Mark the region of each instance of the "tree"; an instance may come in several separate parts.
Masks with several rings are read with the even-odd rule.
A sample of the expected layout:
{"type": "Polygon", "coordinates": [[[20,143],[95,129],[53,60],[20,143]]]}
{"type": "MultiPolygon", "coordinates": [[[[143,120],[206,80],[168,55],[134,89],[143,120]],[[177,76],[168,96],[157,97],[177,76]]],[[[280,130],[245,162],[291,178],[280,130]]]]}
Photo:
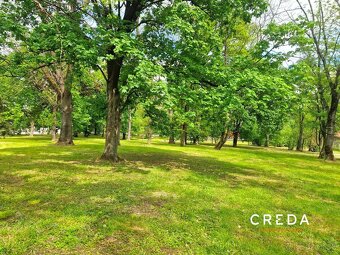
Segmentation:
{"type": "Polygon", "coordinates": [[[339,25],[338,13],[340,7],[338,1],[323,1],[319,0],[314,2],[308,0],[306,6],[299,0],[296,1],[302,13],[303,14],[293,21],[301,27],[302,31],[308,40],[299,40],[298,43],[301,51],[306,54],[310,54],[316,58],[315,69],[317,80],[318,95],[321,102],[321,109],[326,112],[327,116],[324,124],[322,124],[322,145],[319,156],[321,158],[330,160],[334,160],[333,146],[335,129],[336,117],[340,97],[339,82],[340,71],[339,58],[339,33],[338,29],[339,25]],[[330,98],[328,103],[325,94],[327,90],[330,98]]]}
{"type": "MultiPolygon", "coordinates": [[[[192,27],[200,23],[201,20],[194,20],[189,16],[198,12],[205,21],[209,21],[209,16],[203,13],[218,13],[222,16],[222,9],[224,13],[232,7],[236,8],[228,3],[221,3],[218,1],[212,1],[208,4],[203,1],[182,1],[171,3],[164,1],[127,1],[122,4],[119,2],[115,5],[94,1],[93,8],[93,12],[96,16],[97,25],[95,30],[111,35],[104,38],[118,38],[111,41],[106,41],[102,50],[106,63],[107,77],[108,106],[105,149],[102,158],[114,161],[118,161],[118,147],[120,114],[121,94],[121,84],[124,84],[124,80],[120,81],[122,68],[128,56],[144,54],[147,48],[143,48],[143,42],[139,41],[139,37],[133,36],[135,29],[142,24],[148,24],[160,28],[163,22],[170,25],[176,25],[180,31],[184,31],[193,32],[192,27]],[[181,20],[190,19],[192,23],[187,23],[187,28],[181,20]],[[182,17],[171,15],[174,14],[173,10],[177,10],[182,17]],[[174,18],[172,20],[168,19],[170,17],[174,18]]],[[[244,11],[239,15],[244,15],[250,17],[253,10],[258,8],[256,4],[263,3],[263,1],[257,1],[255,5],[248,5],[246,1],[242,1],[237,8],[244,11]]],[[[163,39],[168,36],[172,37],[172,41],[176,41],[177,34],[171,33],[166,33],[158,39],[163,39]]],[[[214,23],[204,22],[205,30],[213,28],[214,23]]],[[[185,50],[194,48],[196,53],[200,51],[191,43],[183,44],[190,47],[185,50]]],[[[186,39],[190,39],[183,37],[178,37],[179,41],[186,39]]],[[[199,36],[205,36],[202,32],[199,36]]],[[[164,59],[159,60],[164,61],[164,59]]]]}
{"type": "Polygon", "coordinates": [[[76,10],[78,6],[76,1],[64,1],[66,2],[54,1],[35,1],[25,1],[5,2],[1,3],[0,15],[1,15],[0,33],[2,46],[13,52],[13,57],[6,58],[8,65],[5,71],[13,75],[24,77],[33,71],[39,70],[43,73],[51,88],[55,90],[60,100],[61,106],[60,108],[62,117],[61,133],[57,144],[69,145],[73,145],[72,132],[72,96],[71,92],[73,80],[78,68],[78,63],[85,58],[88,59],[89,52],[84,50],[87,43],[85,32],[81,30],[80,23],[81,15],[76,10]]]}
{"type": "Polygon", "coordinates": [[[119,160],[118,149],[120,130],[131,130],[131,113],[139,104],[143,104],[144,114],[150,118],[149,126],[151,130],[168,134],[170,143],[181,135],[181,144],[185,145],[190,138],[194,144],[210,134],[215,137],[222,135],[217,147],[222,147],[231,129],[234,133],[234,146],[243,128],[256,122],[259,132],[266,133],[267,137],[277,132],[281,124],[279,116],[286,108],[286,103],[281,107],[277,107],[284,97],[276,95],[287,91],[279,73],[275,75],[274,82],[270,81],[271,72],[265,69],[273,66],[270,70],[278,69],[278,65],[271,54],[263,54],[269,45],[261,41],[254,50],[249,48],[249,32],[251,27],[246,24],[264,11],[266,4],[264,0],[248,1],[161,1],[153,0],[141,1],[137,0],[123,1],[24,1],[2,4],[1,43],[7,46],[14,51],[12,63],[19,63],[21,69],[16,72],[34,70],[42,75],[46,80],[50,90],[54,90],[61,105],[62,119],[60,142],[66,144],[72,144],[72,131],[88,133],[92,128],[96,129],[102,122],[103,114],[106,114],[105,143],[104,152],[101,158],[115,162],[119,160]],[[101,107],[103,91],[91,90],[88,94],[83,88],[88,86],[81,79],[85,67],[85,73],[99,71],[106,83],[106,110],[101,107]],[[167,103],[162,103],[157,99],[164,98],[158,90],[155,96],[154,89],[164,86],[167,103]],[[274,104],[268,98],[271,93],[276,96],[274,104]],[[88,110],[92,104],[99,106],[94,111],[88,110]],[[124,117],[130,125],[124,126],[121,122],[124,117]],[[9,31],[11,35],[9,39],[4,39],[9,31]],[[169,123],[168,128],[160,124],[169,123]],[[201,109],[208,107],[207,113],[201,109]],[[156,116],[161,116],[161,123],[156,116]],[[279,84],[277,90],[274,83],[279,84]],[[18,20],[18,26],[13,25],[18,20]],[[257,108],[264,107],[262,111],[257,108]]]}
{"type": "Polygon", "coordinates": [[[39,124],[38,120],[43,111],[48,107],[48,103],[40,92],[35,87],[30,80],[24,79],[1,78],[1,85],[0,96],[1,108],[0,115],[1,117],[0,124],[4,132],[8,134],[11,133],[19,133],[25,129],[29,128],[30,135],[33,136],[35,130],[35,126],[39,124]]]}

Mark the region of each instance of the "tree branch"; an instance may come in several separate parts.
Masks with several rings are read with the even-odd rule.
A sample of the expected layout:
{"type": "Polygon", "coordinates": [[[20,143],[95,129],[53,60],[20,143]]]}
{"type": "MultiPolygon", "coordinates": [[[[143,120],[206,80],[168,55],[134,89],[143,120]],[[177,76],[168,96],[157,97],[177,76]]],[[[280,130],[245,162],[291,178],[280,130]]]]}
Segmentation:
{"type": "Polygon", "coordinates": [[[102,69],[98,63],[97,65],[96,65],[101,72],[106,82],[108,82],[108,78],[107,77],[102,69]]]}

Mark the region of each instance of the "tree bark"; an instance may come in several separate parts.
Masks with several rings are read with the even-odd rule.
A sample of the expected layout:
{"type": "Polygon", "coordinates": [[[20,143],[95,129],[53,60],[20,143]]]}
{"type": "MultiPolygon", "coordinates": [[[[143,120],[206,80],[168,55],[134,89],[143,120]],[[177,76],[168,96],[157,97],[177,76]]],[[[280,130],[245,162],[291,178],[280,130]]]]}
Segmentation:
{"type": "MultiPolygon", "coordinates": [[[[108,108],[106,124],[105,145],[104,152],[101,157],[102,159],[107,160],[114,162],[119,162],[118,152],[119,138],[120,116],[120,102],[119,79],[121,68],[123,62],[123,58],[118,58],[120,59],[110,60],[107,63],[107,71],[108,75],[107,84],[107,110],[108,108]]],[[[113,48],[111,52],[113,54],[113,48]]]]}
{"type": "Polygon", "coordinates": [[[238,138],[240,130],[241,125],[241,121],[236,121],[235,128],[233,132],[233,147],[237,147],[238,138]]]}
{"type": "Polygon", "coordinates": [[[335,130],[335,126],[337,109],[339,104],[339,97],[340,93],[337,93],[337,91],[332,91],[331,103],[330,106],[327,117],[326,128],[326,135],[325,140],[324,140],[322,149],[320,152],[319,158],[322,158],[326,160],[335,160],[333,149],[334,138],[335,130]]]}
{"type": "MultiPolygon", "coordinates": [[[[111,60],[107,60],[107,110],[106,131],[104,152],[101,157],[102,159],[111,161],[112,162],[118,162],[119,159],[118,154],[119,137],[120,123],[120,105],[121,101],[119,87],[119,79],[124,57],[118,57],[111,60]]],[[[131,26],[131,23],[135,23],[137,20],[143,7],[142,1],[126,1],[124,15],[122,24],[124,25],[117,30],[119,31],[123,31],[127,33],[131,33],[134,29],[134,26],[131,26]]],[[[113,45],[109,47],[107,53],[112,56],[115,56],[115,46],[113,45]]],[[[106,29],[112,29],[112,25],[108,24],[106,29]]],[[[105,15],[106,17],[110,14],[106,11],[105,15]]]]}
{"type": "MultiPolygon", "coordinates": [[[[327,110],[327,118],[324,130],[322,130],[323,142],[322,148],[318,157],[327,160],[335,160],[334,154],[333,152],[333,148],[335,129],[336,115],[339,103],[340,96],[339,85],[340,70],[340,66],[338,66],[337,69],[334,82],[330,77],[330,73],[325,70],[327,78],[329,85],[331,97],[330,107],[325,107],[327,110]]],[[[318,84],[321,84],[320,80],[318,84]]]]}
{"type": "Polygon", "coordinates": [[[228,138],[229,129],[225,130],[227,131],[222,132],[219,142],[215,145],[215,149],[218,150],[220,150],[226,142],[228,138]]]}
{"type": "Polygon", "coordinates": [[[239,132],[238,131],[234,131],[233,134],[233,147],[237,147],[238,138],[239,132]]]}
{"type": "Polygon", "coordinates": [[[58,97],[61,103],[61,116],[62,114],[60,134],[57,144],[60,145],[74,145],[73,140],[72,113],[73,109],[72,104],[72,94],[71,92],[73,79],[73,75],[72,71],[73,67],[72,65],[67,65],[67,69],[64,77],[61,70],[57,70],[57,74],[59,78],[58,84],[60,88],[58,97]]]}
{"type": "Polygon", "coordinates": [[[35,125],[34,120],[31,120],[30,125],[30,135],[28,136],[33,137],[34,135],[35,125]]]}
{"type": "Polygon", "coordinates": [[[58,140],[58,145],[74,145],[73,141],[72,120],[72,112],[73,110],[72,103],[71,82],[70,84],[67,80],[63,86],[62,85],[61,106],[62,116],[61,125],[60,136],[58,140]]]}
{"type": "MultiPolygon", "coordinates": [[[[316,34],[313,26],[310,27],[311,37],[313,40],[315,48],[318,58],[318,87],[318,91],[322,97],[321,96],[321,101],[323,105],[323,109],[327,111],[326,132],[322,147],[320,151],[319,158],[322,158],[326,160],[335,160],[333,149],[334,136],[335,130],[335,126],[336,114],[339,102],[340,95],[339,88],[340,70],[340,66],[337,64],[334,80],[333,77],[333,73],[331,70],[331,61],[325,56],[330,55],[329,51],[330,47],[328,47],[330,42],[327,37],[325,32],[326,28],[325,21],[323,14],[322,8],[321,1],[319,1],[320,12],[316,14],[312,11],[311,13],[313,21],[318,18],[319,23],[319,27],[323,34],[323,37],[321,37],[316,34]],[[321,70],[322,70],[327,80],[329,86],[331,99],[330,106],[327,105],[324,97],[323,96],[324,89],[322,85],[321,70]],[[323,48],[327,49],[324,52],[323,48]],[[322,65],[322,69],[320,68],[322,65]]],[[[300,7],[303,12],[307,20],[309,19],[307,13],[303,8],[299,1],[298,3],[300,7]]],[[[333,56],[334,55],[336,48],[334,48],[333,56]]]]}
{"type": "Polygon", "coordinates": [[[316,130],[316,135],[315,133],[316,137],[317,145],[320,151],[323,142],[322,138],[321,131],[316,130]]]}

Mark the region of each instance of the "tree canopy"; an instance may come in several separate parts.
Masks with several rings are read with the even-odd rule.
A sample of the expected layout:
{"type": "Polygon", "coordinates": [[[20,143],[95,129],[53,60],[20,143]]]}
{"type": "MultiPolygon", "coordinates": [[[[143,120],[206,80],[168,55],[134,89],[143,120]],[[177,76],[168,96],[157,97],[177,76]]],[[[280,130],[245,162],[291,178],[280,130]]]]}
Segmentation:
{"type": "Polygon", "coordinates": [[[288,22],[281,22],[273,11],[272,4],[264,0],[242,1],[187,1],[183,0],[167,1],[150,0],[112,1],[53,1],[26,0],[22,1],[1,1],[0,6],[1,85],[0,96],[0,128],[4,134],[17,134],[30,127],[32,135],[35,129],[42,128],[51,133],[54,140],[59,131],[58,145],[73,145],[73,138],[82,133],[86,136],[93,134],[105,136],[105,146],[102,158],[115,162],[119,160],[118,149],[120,135],[124,139],[134,134],[150,138],[155,134],[168,137],[171,144],[179,140],[181,145],[203,142],[209,138],[216,142],[215,148],[220,150],[229,138],[233,137],[233,146],[237,146],[238,139],[246,140],[255,145],[285,146],[302,150],[307,145],[309,150],[320,150],[320,158],[334,159],[333,150],[334,136],[338,128],[336,121],[340,94],[339,89],[339,31],[338,16],[339,4],[335,1],[325,2],[308,0],[307,6],[296,0],[299,16],[287,11],[288,22]],[[257,21],[270,15],[269,21],[262,24],[257,21]]]}

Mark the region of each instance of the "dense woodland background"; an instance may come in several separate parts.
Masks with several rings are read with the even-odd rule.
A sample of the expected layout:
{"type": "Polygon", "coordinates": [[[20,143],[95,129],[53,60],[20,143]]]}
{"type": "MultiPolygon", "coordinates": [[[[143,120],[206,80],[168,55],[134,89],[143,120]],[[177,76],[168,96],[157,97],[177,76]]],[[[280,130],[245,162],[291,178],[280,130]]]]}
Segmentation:
{"type": "Polygon", "coordinates": [[[241,139],[258,146],[285,146],[289,149],[318,151],[320,158],[334,160],[333,148],[336,141],[336,133],[340,130],[338,108],[340,95],[339,80],[340,70],[339,59],[339,1],[309,0],[275,1],[257,0],[253,1],[213,0],[182,1],[178,0],[84,1],[25,0],[25,1],[0,1],[0,129],[2,136],[16,135],[38,131],[50,135],[62,145],[73,145],[73,137],[99,135],[105,136],[104,160],[119,161],[118,150],[119,139],[146,138],[151,142],[151,138],[156,135],[168,138],[169,143],[196,144],[207,141],[215,143],[215,149],[221,149],[228,138],[233,140],[233,147],[241,139]]]}

